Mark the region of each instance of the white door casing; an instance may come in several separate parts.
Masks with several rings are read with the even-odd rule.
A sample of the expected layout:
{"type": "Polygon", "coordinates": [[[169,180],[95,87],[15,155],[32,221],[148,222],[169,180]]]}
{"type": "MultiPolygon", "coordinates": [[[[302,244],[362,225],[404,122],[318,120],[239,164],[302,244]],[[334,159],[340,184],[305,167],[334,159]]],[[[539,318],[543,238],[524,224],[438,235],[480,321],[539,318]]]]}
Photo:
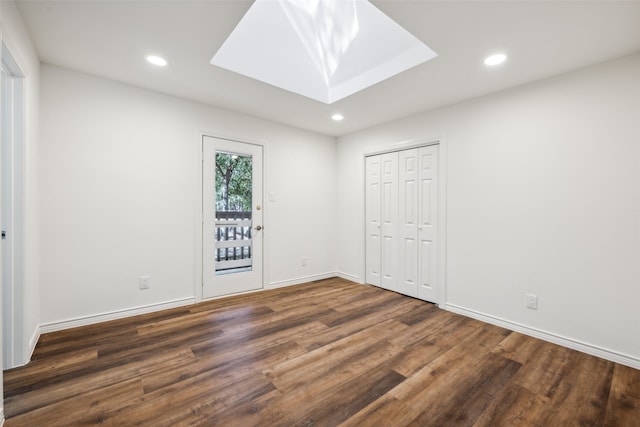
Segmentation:
{"type": "Polygon", "coordinates": [[[202,232],[202,270],[203,299],[262,289],[263,287],[263,228],[262,224],[263,216],[263,146],[207,136],[203,136],[202,146],[203,158],[203,174],[202,219],[203,223],[202,232]],[[241,268],[234,272],[223,274],[216,274],[216,262],[215,258],[216,246],[224,243],[216,242],[216,227],[220,226],[220,221],[216,222],[216,187],[215,183],[216,165],[216,152],[231,153],[252,158],[252,185],[251,218],[249,224],[251,228],[251,238],[247,243],[251,249],[251,265],[247,268],[241,268]]]}
{"type": "Polygon", "coordinates": [[[24,75],[6,46],[2,43],[2,88],[0,92],[2,96],[2,123],[1,178],[0,188],[2,227],[5,237],[2,241],[2,283],[3,365],[5,369],[22,365],[28,362],[28,347],[25,336],[23,315],[24,295],[23,283],[24,267],[24,149],[24,75]]]}

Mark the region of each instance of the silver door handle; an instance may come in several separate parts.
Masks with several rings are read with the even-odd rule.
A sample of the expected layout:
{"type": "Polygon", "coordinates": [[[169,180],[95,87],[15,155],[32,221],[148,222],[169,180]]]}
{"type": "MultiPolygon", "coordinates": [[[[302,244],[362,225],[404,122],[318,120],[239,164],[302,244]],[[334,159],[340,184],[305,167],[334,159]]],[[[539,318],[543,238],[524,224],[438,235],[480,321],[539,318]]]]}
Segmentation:
{"type": "Polygon", "coordinates": [[[262,230],[262,226],[260,225],[258,225],[254,228],[258,231],[262,230]]]}

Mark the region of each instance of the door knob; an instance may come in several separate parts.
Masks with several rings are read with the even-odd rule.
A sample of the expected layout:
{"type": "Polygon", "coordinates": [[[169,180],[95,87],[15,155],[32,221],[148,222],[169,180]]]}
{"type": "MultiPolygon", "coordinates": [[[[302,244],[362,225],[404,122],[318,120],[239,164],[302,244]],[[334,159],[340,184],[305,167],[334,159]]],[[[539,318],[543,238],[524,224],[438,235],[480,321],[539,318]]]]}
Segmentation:
{"type": "Polygon", "coordinates": [[[258,231],[262,230],[262,226],[260,225],[258,225],[254,228],[258,231]]]}

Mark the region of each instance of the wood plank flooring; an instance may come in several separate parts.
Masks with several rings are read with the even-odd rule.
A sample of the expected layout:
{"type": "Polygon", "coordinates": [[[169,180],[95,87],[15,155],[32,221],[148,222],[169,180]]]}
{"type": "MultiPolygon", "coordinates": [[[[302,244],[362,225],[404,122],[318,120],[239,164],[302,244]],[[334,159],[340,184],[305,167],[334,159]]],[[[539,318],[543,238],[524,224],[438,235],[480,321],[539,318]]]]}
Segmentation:
{"type": "Polygon", "coordinates": [[[640,426],[640,371],[441,310],[433,305],[370,286],[356,284],[340,279],[330,279],[297,286],[221,299],[191,306],[42,335],[30,365],[4,372],[6,427],[30,426],[362,426],[640,426]]]}

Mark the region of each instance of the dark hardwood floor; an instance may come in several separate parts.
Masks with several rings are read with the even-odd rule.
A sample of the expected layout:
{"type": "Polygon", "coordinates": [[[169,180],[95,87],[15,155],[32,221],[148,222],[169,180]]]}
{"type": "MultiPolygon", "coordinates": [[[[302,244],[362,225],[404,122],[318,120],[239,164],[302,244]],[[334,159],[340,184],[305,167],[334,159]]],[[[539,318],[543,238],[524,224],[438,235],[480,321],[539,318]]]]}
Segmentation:
{"type": "Polygon", "coordinates": [[[640,426],[640,371],[438,309],[434,305],[369,286],[354,284],[338,278],[296,286],[216,300],[186,307],[42,335],[30,365],[4,372],[6,427],[25,426],[337,426],[640,426]]]}

